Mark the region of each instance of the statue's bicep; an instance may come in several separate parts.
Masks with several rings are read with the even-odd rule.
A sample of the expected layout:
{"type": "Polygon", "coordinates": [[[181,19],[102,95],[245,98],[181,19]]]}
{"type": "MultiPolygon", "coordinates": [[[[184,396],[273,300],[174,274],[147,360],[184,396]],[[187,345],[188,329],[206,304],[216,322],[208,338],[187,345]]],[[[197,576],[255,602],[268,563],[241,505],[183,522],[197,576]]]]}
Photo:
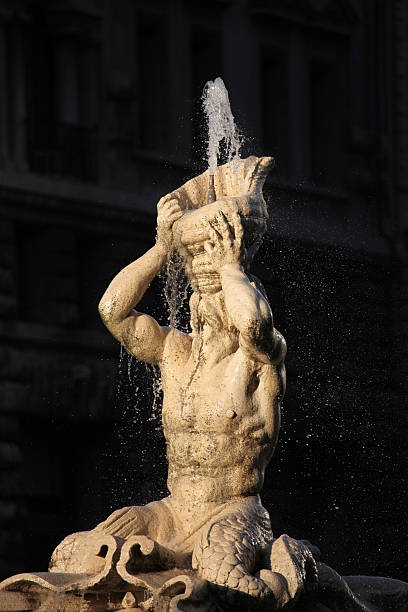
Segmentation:
{"type": "Polygon", "coordinates": [[[126,349],[139,360],[152,364],[158,364],[161,359],[163,351],[164,341],[169,328],[161,327],[156,320],[148,315],[139,313],[135,311],[122,322],[119,340],[126,349]]]}

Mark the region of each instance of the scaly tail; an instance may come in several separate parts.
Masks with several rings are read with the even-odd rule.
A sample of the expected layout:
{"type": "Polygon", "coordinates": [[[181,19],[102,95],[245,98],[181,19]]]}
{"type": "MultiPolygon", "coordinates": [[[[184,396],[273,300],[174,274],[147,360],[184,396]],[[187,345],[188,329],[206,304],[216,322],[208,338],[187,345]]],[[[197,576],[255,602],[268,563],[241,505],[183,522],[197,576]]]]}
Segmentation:
{"type": "Polygon", "coordinates": [[[194,548],[192,564],[201,577],[209,581],[216,595],[231,606],[240,607],[245,606],[249,609],[257,609],[262,601],[264,607],[267,600],[271,606],[271,600],[276,600],[273,591],[260,577],[253,574],[259,554],[272,539],[272,534],[268,514],[262,506],[258,506],[250,511],[245,507],[243,511],[231,512],[218,519],[203,531],[194,548]]]}

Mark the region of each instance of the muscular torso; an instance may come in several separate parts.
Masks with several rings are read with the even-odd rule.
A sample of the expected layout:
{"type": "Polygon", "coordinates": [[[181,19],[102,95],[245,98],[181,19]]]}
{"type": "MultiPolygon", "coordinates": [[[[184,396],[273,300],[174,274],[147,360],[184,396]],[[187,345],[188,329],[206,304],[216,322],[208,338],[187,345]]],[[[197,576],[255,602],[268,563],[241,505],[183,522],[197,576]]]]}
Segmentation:
{"type": "Polygon", "coordinates": [[[279,403],[282,391],[281,367],[259,363],[249,358],[239,347],[218,359],[216,355],[217,343],[198,359],[185,337],[178,336],[176,332],[167,344],[161,367],[164,394],[163,411],[163,424],[169,465],[168,486],[173,498],[183,504],[218,504],[236,497],[258,494],[262,486],[264,470],[273,452],[279,431],[280,411],[279,403]]]}

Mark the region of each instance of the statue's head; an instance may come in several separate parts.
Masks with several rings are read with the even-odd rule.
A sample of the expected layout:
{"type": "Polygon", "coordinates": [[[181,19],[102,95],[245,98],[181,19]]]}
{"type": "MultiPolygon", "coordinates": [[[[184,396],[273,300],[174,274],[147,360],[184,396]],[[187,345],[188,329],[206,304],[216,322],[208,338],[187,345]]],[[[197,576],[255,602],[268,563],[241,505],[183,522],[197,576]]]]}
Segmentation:
{"type": "MultiPolygon", "coordinates": [[[[238,342],[238,331],[229,317],[222,291],[212,292],[201,292],[197,291],[192,293],[189,304],[191,318],[190,320],[193,334],[200,334],[201,330],[207,325],[216,333],[226,332],[231,338],[235,338],[238,342]]],[[[249,280],[252,286],[260,292],[267,301],[268,299],[265,289],[261,282],[256,276],[249,274],[249,280]]]]}
{"type": "Polygon", "coordinates": [[[186,273],[194,291],[201,293],[215,293],[221,289],[219,275],[211,266],[211,259],[204,248],[204,244],[209,238],[209,222],[221,210],[227,214],[234,211],[239,213],[242,221],[247,258],[244,264],[247,269],[259,247],[260,241],[267,228],[268,211],[261,189],[274,162],[273,158],[252,156],[246,159],[231,162],[217,168],[214,178],[217,201],[207,205],[207,197],[209,178],[208,171],[192,179],[173,192],[185,214],[173,225],[173,231],[175,247],[185,261],[186,273]]]}

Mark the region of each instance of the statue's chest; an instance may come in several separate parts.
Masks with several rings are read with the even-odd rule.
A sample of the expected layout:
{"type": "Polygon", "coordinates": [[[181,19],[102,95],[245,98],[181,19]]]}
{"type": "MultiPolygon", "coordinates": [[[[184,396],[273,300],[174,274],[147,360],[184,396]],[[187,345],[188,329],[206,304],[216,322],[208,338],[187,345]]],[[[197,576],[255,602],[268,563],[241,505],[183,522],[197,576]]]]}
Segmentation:
{"type": "Polygon", "coordinates": [[[173,430],[188,428],[203,431],[225,432],[234,430],[242,420],[246,416],[253,410],[252,398],[247,395],[249,374],[236,359],[231,359],[213,367],[202,365],[195,368],[188,363],[182,370],[166,372],[163,378],[164,395],[163,418],[165,426],[173,430]]]}

